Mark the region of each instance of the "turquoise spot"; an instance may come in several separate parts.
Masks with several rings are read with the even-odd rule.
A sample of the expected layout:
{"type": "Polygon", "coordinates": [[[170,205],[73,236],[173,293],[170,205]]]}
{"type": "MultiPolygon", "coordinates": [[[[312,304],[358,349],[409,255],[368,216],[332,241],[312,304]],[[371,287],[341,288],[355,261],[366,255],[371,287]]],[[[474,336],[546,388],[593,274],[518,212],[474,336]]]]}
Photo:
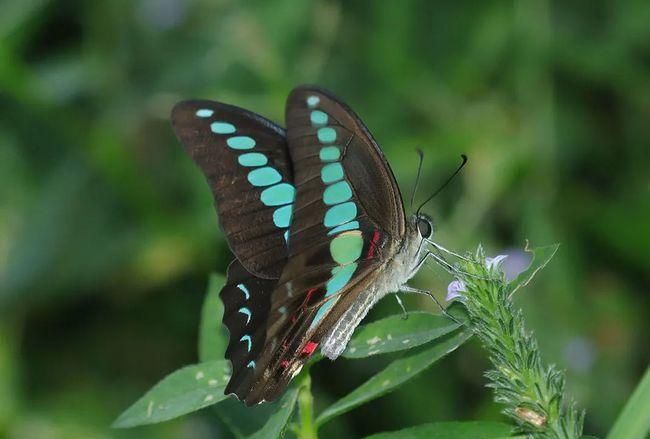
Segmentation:
{"type": "Polygon", "coordinates": [[[249,335],[245,335],[240,338],[240,342],[242,342],[246,341],[247,343],[247,348],[248,352],[250,352],[252,345],[252,341],[250,336],[249,335]]]}
{"type": "Polygon", "coordinates": [[[283,306],[279,308],[278,311],[280,314],[285,315],[287,313],[287,309],[286,306],[283,306]]]}
{"type": "Polygon", "coordinates": [[[357,221],[352,221],[334,228],[328,232],[328,235],[334,235],[341,232],[351,230],[355,230],[359,228],[359,222],[357,221]]]}
{"type": "Polygon", "coordinates": [[[319,97],[317,96],[309,96],[307,99],[307,105],[311,108],[315,107],[320,101],[319,97]]]}
{"type": "Polygon", "coordinates": [[[284,239],[287,244],[288,244],[289,236],[289,230],[286,230],[284,233],[284,239]]]}
{"type": "Polygon", "coordinates": [[[206,118],[212,116],[212,115],[214,112],[213,110],[207,109],[200,109],[196,111],[196,115],[199,117],[206,118]]]}
{"type": "Polygon", "coordinates": [[[349,185],[346,181],[340,181],[327,187],[324,192],[323,197],[324,203],[327,205],[331,205],[338,204],[344,202],[348,200],[352,197],[352,191],[349,185]]]}
{"type": "Polygon", "coordinates": [[[256,364],[255,361],[250,361],[247,365],[248,368],[255,368],[256,364]]]}
{"type": "Polygon", "coordinates": [[[261,166],[265,165],[269,162],[267,158],[264,154],[258,153],[246,153],[238,156],[238,161],[240,165],[250,167],[261,166]]]}
{"type": "Polygon", "coordinates": [[[357,230],[341,234],[335,237],[330,243],[330,252],[333,260],[341,265],[349,264],[359,259],[361,255],[364,243],[361,232],[357,230]]]}
{"type": "Polygon", "coordinates": [[[244,292],[246,300],[247,300],[251,297],[250,296],[249,292],[245,285],[241,284],[238,284],[237,287],[238,288],[243,292],[244,292]]]}
{"type": "Polygon", "coordinates": [[[285,228],[289,227],[291,221],[292,213],[292,206],[294,205],[290,204],[279,208],[274,211],[273,216],[273,221],[276,227],[281,228],[285,228]]]}
{"type": "Polygon", "coordinates": [[[291,184],[285,183],[280,183],[263,190],[260,196],[262,202],[267,206],[278,206],[293,203],[295,196],[295,188],[291,184]]]}
{"type": "Polygon", "coordinates": [[[346,223],[353,220],[357,214],[357,205],[353,202],[347,202],[329,208],[325,215],[324,222],[325,227],[330,228],[346,223]]]}
{"type": "Polygon", "coordinates": [[[332,269],[332,278],[327,282],[326,287],[326,297],[336,293],[343,289],[352,277],[357,267],[357,263],[354,263],[343,266],[338,266],[332,269]]]}
{"type": "Polygon", "coordinates": [[[217,134],[230,134],[235,132],[236,131],[235,126],[229,123],[225,122],[213,122],[210,126],[212,132],[213,132],[217,134]]]}
{"type": "Polygon", "coordinates": [[[280,175],[278,171],[273,168],[269,167],[263,167],[255,169],[248,173],[248,181],[253,185],[258,187],[269,186],[279,182],[282,180],[282,176],[280,175]]]}
{"type": "Polygon", "coordinates": [[[343,179],[344,172],[341,164],[337,162],[335,163],[331,163],[324,166],[321,170],[321,177],[323,182],[327,184],[343,179]]]}
{"type": "Polygon", "coordinates": [[[340,149],[335,146],[329,146],[321,148],[319,155],[321,161],[337,161],[340,157],[340,149]]]}
{"type": "Polygon", "coordinates": [[[229,138],[228,138],[226,142],[229,147],[239,150],[243,150],[252,149],[256,144],[255,140],[250,137],[246,136],[234,136],[229,138]]]}
{"type": "Polygon", "coordinates": [[[318,140],[322,143],[330,143],[335,141],[337,136],[337,134],[335,130],[331,127],[323,127],[318,129],[317,134],[318,140]]]}
{"type": "Polygon", "coordinates": [[[325,125],[328,121],[328,115],[325,113],[319,110],[315,110],[311,112],[310,117],[311,122],[315,125],[325,125]]]}
{"type": "Polygon", "coordinates": [[[244,307],[243,307],[239,309],[238,312],[246,315],[247,316],[247,320],[246,324],[248,324],[250,322],[251,316],[251,312],[248,308],[244,307]]]}

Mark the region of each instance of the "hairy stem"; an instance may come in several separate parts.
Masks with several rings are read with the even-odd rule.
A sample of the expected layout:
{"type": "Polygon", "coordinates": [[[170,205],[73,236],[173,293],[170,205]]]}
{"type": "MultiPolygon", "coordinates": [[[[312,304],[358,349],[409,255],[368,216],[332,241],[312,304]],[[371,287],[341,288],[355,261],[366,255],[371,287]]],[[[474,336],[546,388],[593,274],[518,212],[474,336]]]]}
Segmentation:
{"type": "Polygon", "coordinates": [[[514,307],[510,294],[515,286],[507,283],[503,274],[498,267],[489,267],[480,247],[473,262],[461,262],[459,278],[464,284],[463,300],[469,313],[472,329],[489,353],[493,368],[485,374],[489,381],[488,386],[494,390],[495,401],[506,406],[503,413],[515,421],[522,432],[541,439],[577,439],[581,437],[584,413],[575,409],[575,405],[565,394],[564,375],[552,365],[545,367],[542,362],[536,340],[525,328],[522,312],[514,307]]]}

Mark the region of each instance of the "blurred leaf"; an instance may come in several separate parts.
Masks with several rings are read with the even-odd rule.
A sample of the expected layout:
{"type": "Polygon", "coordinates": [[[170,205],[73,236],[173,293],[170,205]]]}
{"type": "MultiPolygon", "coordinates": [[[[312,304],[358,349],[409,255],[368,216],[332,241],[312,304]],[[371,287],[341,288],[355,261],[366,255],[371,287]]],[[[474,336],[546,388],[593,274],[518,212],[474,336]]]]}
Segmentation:
{"type": "Polygon", "coordinates": [[[125,428],[165,421],[196,411],[225,399],[224,390],[230,376],[229,370],[230,366],[226,360],[220,360],[185,367],[167,376],[118,417],[112,426],[116,428],[125,428]]]}
{"type": "Polygon", "coordinates": [[[0,3],[0,37],[4,38],[24,24],[24,22],[32,18],[44,8],[49,2],[48,0],[26,0],[24,1],[10,1],[0,3]]]}
{"type": "Polygon", "coordinates": [[[518,275],[513,281],[509,283],[509,287],[511,290],[511,295],[515,293],[518,289],[526,286],[540,270],[544,268],[551,260],[559,248],[559,244],[548,245],[550,246],[536,247],[530,251],[533,257],[528,268],[518,275]]]}
{"type": "Polygon", "coordinates": [[[347,358],[361,358],[386,353],[409,349],[429,342],[445,335],[458,328],[459,324],[444,316],[436,315],[424,312],[407,313],[408,319],[404,319],[403,315],[394,315],[360,327],[355,333],[343,355],[347,358]]]}
{"type": "Polygon", "coordinates": [[[456,349],[471,337],[471,331],[467,328],[463,328],[456,333],[435,341],[414,353],[396,360],[391,363],[384,369],[353,391],[323,411],[318,418],[316,422],[319,426],[339,415],[390,392],[429,367],[435,362],[456,349]]]}
{"type": "Polygon", "coordinates": [[[202,311],[199,335],[199,358],[200,362],[204,362],[224,359],[228,341],[228,337],[222,324],[222,319],[224,310],[223,303],[219,297],[219,293],[225,282],[225,278],[221,275],[217,274],[211,274],[209,282],[208,289],[203,306],[202,311]]]}
{"type": "Polygon", "coordinates": [[[636,389],[631,396],[622,411],[606,439],[642,439],[646,438],[650,429],[650,368],[648,368],[636,389]]]}
{"type": "Polygon", "coordinates": [[[219,419],[233,434],[236,438],[240,439],[251,435],[261,429],[273,413],[275,412],[277,403],[269,403],[259,404],[249,407],[235,397],[222,401],[214,407],[213,411],[219,419]]]}
{"type": "Polygon", "coordinates": [[[277,404],[277,411],[271,416],[262,429],[261,429],[249,437],[251,439],[272,439],[280,437],[294,410],[299,391],[299,387],[293,387],[287,391],[277,404]]]}
{"type": "Polygon", "coordinates": [[[365,439],[464,439],[468,438],[477,439],[494,439],[517,438],[524,438],[524,436],[511,436],[512,426],[504,423],[492,422],[441,422],[422,425],[392,432],[381,433],[369,436],[365,439]]]}

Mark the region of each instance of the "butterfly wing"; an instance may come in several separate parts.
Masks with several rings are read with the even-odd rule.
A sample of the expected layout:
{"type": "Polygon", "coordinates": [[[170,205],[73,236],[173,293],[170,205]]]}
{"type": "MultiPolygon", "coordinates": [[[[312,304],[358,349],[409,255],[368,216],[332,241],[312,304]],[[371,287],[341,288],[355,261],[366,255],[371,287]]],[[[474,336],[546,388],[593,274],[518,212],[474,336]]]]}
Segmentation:
{"type": "Polygon", "coordinates": [[[285,265],[287,256],[288,227],[291,221],[295,194],[292,169],[284,130],[265,118],[235,106],[209,101],[195,100],[178,103],[172,111],[172,123],[175,133],[190,155],[203,172],[213,193],[221,227],[231,249],[244,268],[253,275],[265,279],[278,279],[285,265]]]}
{"type": "Polygon", "coordinates": [[[401,245],[406,226],[403,205],[397,184],[387,162],[373,138],[358,117],[346,106],[326,91],[310,87],[298,87],[289,96],[286,112],[288,145],[293,165],[296,196],[294,215],[290,229],[289,258],[278,284],[272,292],[265,346],[259,356],[250,392],[245,399],[247,404],[276,398],[314,352],[329,329],[372,283],[373,276],[401,245]]]}
{"type": "Polygon", "coordinates": [[[226,394],[235,393],[241,400],[250,389],[257,358],[262,350],[266,336],[266,328],[271,294],[276,284],[276,280],[258,278],[249,273],[238,260],[234,260],[230,265],[227,272],[227,282],[220,292],[220,296],[224,304],[224,312],[223,321],[230,333],[229,343],[226,352],[226,358],[230,360],[232,365],[232,375],[225,390],[226,394]]]}

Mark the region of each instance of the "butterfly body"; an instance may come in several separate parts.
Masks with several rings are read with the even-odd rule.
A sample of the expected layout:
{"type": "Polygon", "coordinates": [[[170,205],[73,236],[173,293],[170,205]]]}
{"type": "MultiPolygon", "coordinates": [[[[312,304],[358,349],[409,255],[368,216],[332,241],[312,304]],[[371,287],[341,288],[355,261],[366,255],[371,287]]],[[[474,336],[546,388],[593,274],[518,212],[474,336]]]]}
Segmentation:
{"type": "Polygon", "coordinates": [[[394,255],[388,258],[383,267],[379,268],[376,276],[359,297],[355,300],[341,317],[332,327],[321,342],[321,353],[333,361],[343,353],[354,331],[372,307],[381,299],[389,294],[403,291],[406,284],[417,272],[420,261],[425,257],[428,250],[422,243],[422,238],[416,226],[417,219],[414,215],[408,223],[403,239],[394,255]]]}
{"type": "Polygon", "coordinates": [[[228,270],[228,280],[221,293],[225,309],[223,321],[231,334],[226,356],[232,362],[233,372],[225,393],[234,393],[248,405],[277,398],[305,363],[318,349],[332,360],[342,353],[355,328],[375,303],[389,293],[412,290],[405,284],[417,271],[427,254],[423,241],[431,235],[430,219],[417,214],[407,221],[397,183],[383,154],[365,126],[349,107],[324,90],[313,87],[298,87],[288,96],[286,112],[287,130],[260,116],[243,109],[211,101],[188,101],[177,104],[172,113],[172,121],[176,134],[205,175],[213,193],[222,230],[235,257],[228,270]]]}

